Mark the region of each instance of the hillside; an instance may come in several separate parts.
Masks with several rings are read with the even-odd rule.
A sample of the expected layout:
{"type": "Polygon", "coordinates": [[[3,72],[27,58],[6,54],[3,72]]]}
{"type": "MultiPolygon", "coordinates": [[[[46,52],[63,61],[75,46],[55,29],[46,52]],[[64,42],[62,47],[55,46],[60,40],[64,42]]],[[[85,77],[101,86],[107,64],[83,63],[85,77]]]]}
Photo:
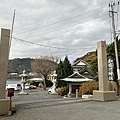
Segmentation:
{"type": "MultiPolygon", "coordinates": [[[[34,59],[29,58],[25,58],[19,59],[21,58],[14,58],[16,59],[9,60],[8,63],[8,74],[11,73],[16,73],[21,74],[23,71],[24,70],[28,73],[32,71],[31,64],[31,63],[34,59]]],[[[57,63],[51,61],[51,64],[55,66],[57,66],[57,63]]]]}
{"type": "Polygon", "coordinates": [[[25,58],[19,59],[21,58],[14,58],[16,59],[9,60],[8,63],[8,74],[11,73],[16,73],[21,74],[23,70],[26,70],[26,72],[31,72],[31,61],[34,59],[29,58],[25,58]]]}
{"type": "Polygon", "coordinates": [[[84,56],[80,58],[76,58],[76,60],[74,60],[74,62],[82,58],[82,61],[83,59],[86,63],[90,64],[92,60],[96,58],[96,51],[92,51],[94,52],[90,52],[85,55],[84,56]]]}
{"type": "Polygon", "coordinates": [[[96,58],[96,51],[92,51],[94,52],[90,52],[83,56],[82,59],[88,63],[89,65],[91,61],[96,58]]]}

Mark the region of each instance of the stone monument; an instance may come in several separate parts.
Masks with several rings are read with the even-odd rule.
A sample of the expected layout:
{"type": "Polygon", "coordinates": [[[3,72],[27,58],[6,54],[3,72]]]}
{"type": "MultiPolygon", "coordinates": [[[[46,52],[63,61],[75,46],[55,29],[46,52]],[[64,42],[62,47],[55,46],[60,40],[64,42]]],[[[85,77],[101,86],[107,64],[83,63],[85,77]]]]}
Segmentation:
{"type": "Polygon", "coordinates": [[[117,95],[115,91],[109,91],[108,82],[108,72],[107,63],[106,48],[106,43],[105,41],[101,41],[97,43],[97,47],[98,61],[98,69],[99,85],[99,90],[94,90],[93,93],[93,100],[103,101],[107,101],[114,100],[116,99],[116,95],[117,95]]]}
{"type": "Polygon", "coordinates": [[[6,89],[5,91],[6,87],[7,74],[8,60],[9,56],[10,42],[10,30],[8,29],[3,29],[2,27],[1,31],[1,35],[0,46],[0,115],[7,114],[9,110],[10,106],[9,105],[9,101],[10,100],[6,99],[6,89]]]}
{"type": "Polygon", "coordinates": [[[23,74],[20,75],[21,79],[21,84],[22,88],[20,93],[18,94],[27,95],[29,94],[25,91],[23,90],[25,90],[26,78],[28,76],[25,72],[25,71],[24,69],[23,74]]]}

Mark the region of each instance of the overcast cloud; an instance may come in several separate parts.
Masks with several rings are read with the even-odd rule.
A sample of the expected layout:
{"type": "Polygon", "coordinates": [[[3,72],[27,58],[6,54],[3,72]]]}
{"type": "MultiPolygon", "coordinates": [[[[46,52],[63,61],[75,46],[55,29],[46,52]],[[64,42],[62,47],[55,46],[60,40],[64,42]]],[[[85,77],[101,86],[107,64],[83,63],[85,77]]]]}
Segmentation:
{"type": "MultiPolygon", "coordinates": [[[[88,52],[95,50],[97,46],[97,42],[101,40],[106,40],[107,44],[111,43],[110,21],[109,16],[109,0],[72,0],[16,0],[0,0],[0,28],[6,28],[11,29],[13,13],[15,8],[16,12],[15,15],[15,19],[13,35],[16,39],[13,38],[12,40],[10,52],[10,59],[17,58],[29,58],[27,57],[34,58],[43,55],[55,55],[60,57],[62,60],[67,54],[72,63],[77,57],[81,57],[88,52]],[[28,41],[32,43],[24,42],[28,41]]],[[[119,26],[115,27],[119,30],[119,26]]],[[[119,19],[117,24],[119,25],[119,19]]],[[[115,21],[117,21],[116,19],[115,17],[115,21]]],[[[119,18],[119,13],[118,16],[119,18]]]]}

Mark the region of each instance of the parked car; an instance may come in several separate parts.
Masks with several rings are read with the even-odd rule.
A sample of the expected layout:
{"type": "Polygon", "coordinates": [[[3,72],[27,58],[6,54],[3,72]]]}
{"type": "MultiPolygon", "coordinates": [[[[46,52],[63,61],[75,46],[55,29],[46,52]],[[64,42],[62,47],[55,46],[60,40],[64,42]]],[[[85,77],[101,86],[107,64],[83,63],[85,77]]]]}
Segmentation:
{"type": "Polygon", "coordinates": [[[37,87],[33,85],[31,85],[31,89],[36,89],[37,87]]]}
{"type": "Polygon", "coordinates": [[[6,86],[6,90],[10,88],[14,88],[15,91],[17,91],[21,90],[21,84],[9,84],[7,85],[6,86]]]}
{"type": "Polygon", "coordinates": [[[31,85],[29,84],[25,84],[25,90],[30,89],[31,89],[31,85]]]}
{"type": "Polygon", "coordinates": [[[49,88],[48,91],[49,94],[56,93],[57,93],[58,89],[56,87],[56,90],[54,86],[53,86],[49,88]]]}

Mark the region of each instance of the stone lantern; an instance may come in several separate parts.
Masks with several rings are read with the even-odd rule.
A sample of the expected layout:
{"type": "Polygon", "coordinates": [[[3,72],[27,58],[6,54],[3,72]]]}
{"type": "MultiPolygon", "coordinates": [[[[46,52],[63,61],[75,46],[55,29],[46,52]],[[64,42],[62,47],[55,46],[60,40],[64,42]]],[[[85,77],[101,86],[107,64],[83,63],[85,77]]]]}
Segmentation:
{"type": "Polygon", "coordinates": [[[28,75],[24,72],[26,72],[24,69],[23,74],[20,75],[21,79],[21,86],[22,88],[20,93],[18,94],[22,94],[27,95],[28,93],[24,91],[25,89],[26,79],[28,75]]]}

